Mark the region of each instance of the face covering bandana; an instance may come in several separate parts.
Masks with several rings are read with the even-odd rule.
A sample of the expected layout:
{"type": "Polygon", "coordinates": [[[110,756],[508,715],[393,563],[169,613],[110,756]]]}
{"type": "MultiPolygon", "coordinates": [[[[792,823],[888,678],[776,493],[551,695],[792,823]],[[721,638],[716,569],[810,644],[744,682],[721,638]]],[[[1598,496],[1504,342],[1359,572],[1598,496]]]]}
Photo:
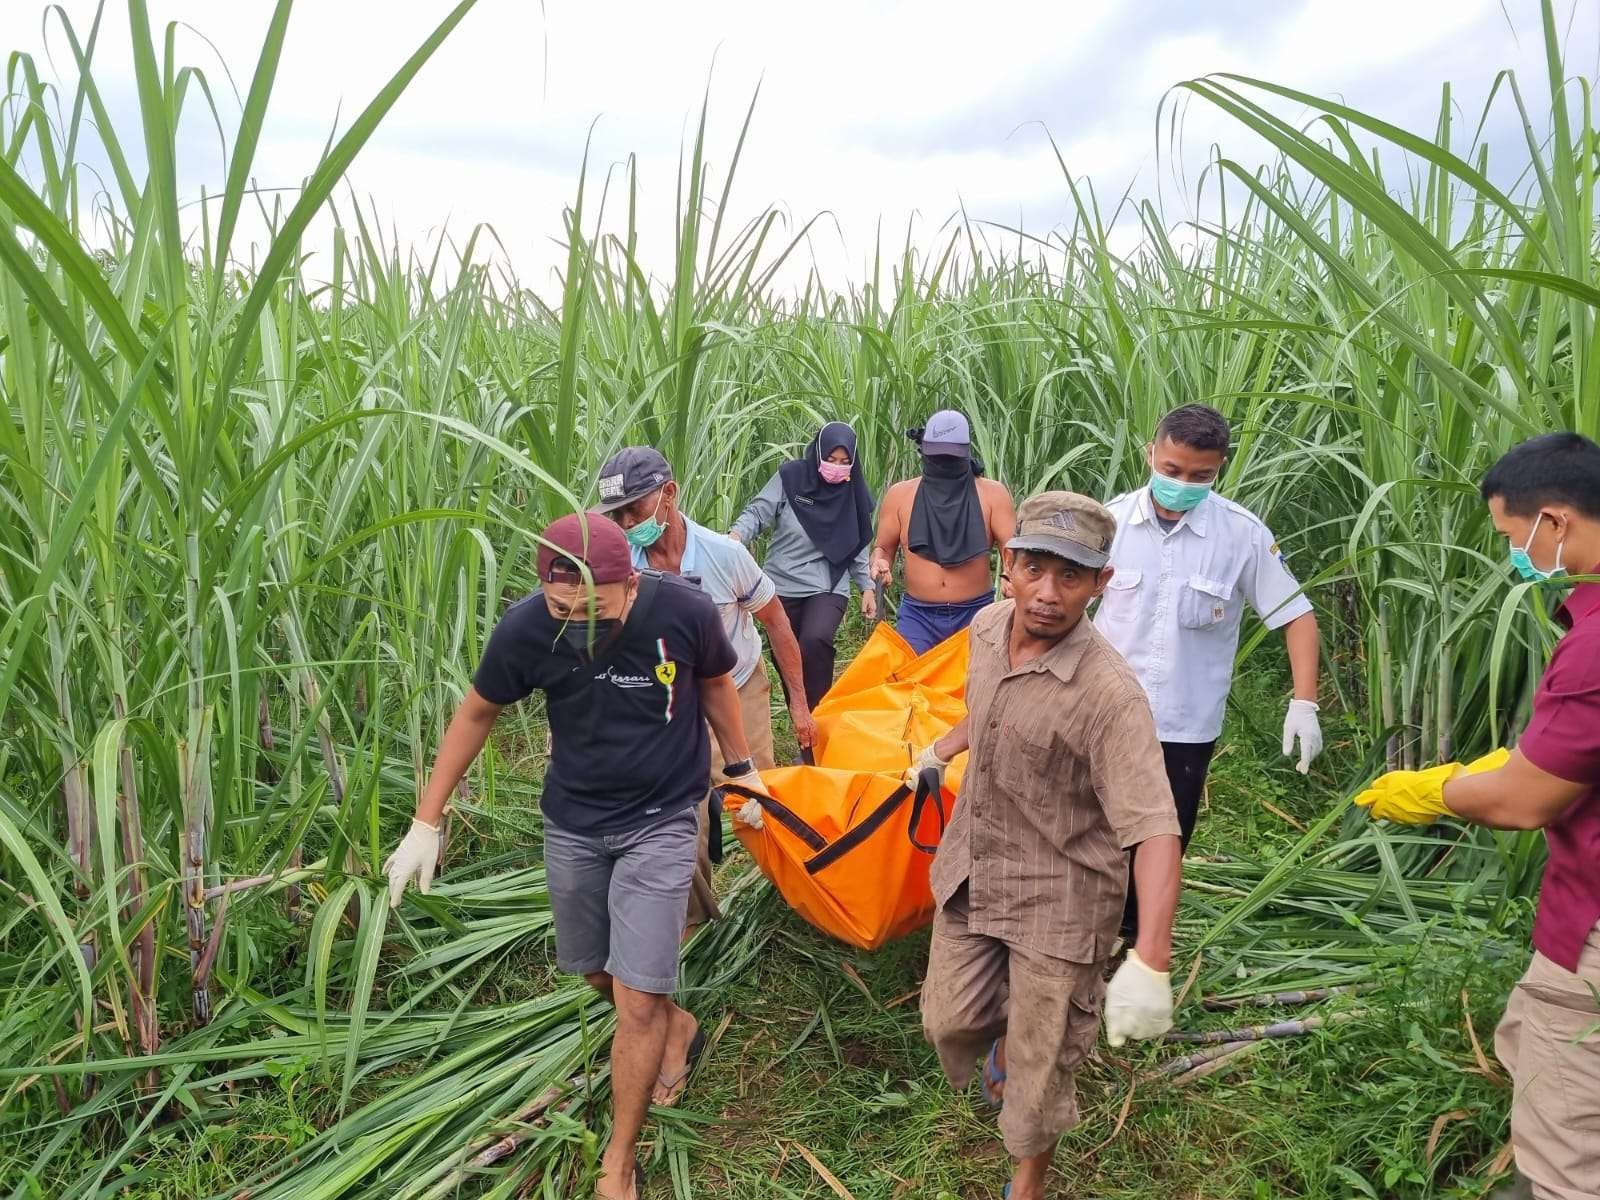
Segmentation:
{"type": "Polygon", "coordinates": [[[1149,486],[1155,502],[1161,507],[1170,511],[1185,512],[1194,509],[1213,489],[1214,483],[1190,483],[1172,479],[1152,470],[1149,486]]]}
{"type": "Polygon", "coordinates": [[[831,484],[841,484],[849,481],[851,477],[852,465],[848,463],[841,464],[823,460],[818,467],[818,473],[825,482],[831,484]]]}
{"type": "Polygon", "coordinates": [[[1565,575],[1566,571],[1563,563],[1564,541],[1558,542],[1554,567],[1546,572],[1533,564],[1529,551],[1537,533],[1544,514],[1540,513],[1524,545],[1520,548],[1514,547],[1510,549],[1509,556],[1511,564],[1523,579],[1533,582],[1543,582],[1557,576],[1565,575]]]}
{"type": "Polygon", "coordinates": [[[654,545],[665,532],[665,526],[657,518],[661,503],[659,499],[655,512],[646,520],[626,530],[626,540],[634,547],[643,549],[654,545]]]}

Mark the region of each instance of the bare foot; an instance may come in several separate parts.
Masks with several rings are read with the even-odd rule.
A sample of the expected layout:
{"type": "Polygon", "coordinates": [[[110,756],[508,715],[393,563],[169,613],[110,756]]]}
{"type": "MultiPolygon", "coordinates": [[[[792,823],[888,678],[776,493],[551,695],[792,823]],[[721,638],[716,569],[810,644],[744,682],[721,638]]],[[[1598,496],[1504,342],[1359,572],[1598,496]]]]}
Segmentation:
{"type": "Polygon", "coordinates": [[[594,1200],[638,1200],[639,1194],[637,1187],[637,1170],[631,1163],[626,1170],[608,1167],[603,1159],[600,1177],[594,1193],[594,1200]]]}
{"type": "Polygon", "coordinates": [[[698,1023],[689,1012],[674,1006],[666,1044],[652,1100],[656,1105],[669,1106],[675,1104],[687,1086],[689,1070],[688,1057],[691,1045],[698,1030],[698,1023]]]}

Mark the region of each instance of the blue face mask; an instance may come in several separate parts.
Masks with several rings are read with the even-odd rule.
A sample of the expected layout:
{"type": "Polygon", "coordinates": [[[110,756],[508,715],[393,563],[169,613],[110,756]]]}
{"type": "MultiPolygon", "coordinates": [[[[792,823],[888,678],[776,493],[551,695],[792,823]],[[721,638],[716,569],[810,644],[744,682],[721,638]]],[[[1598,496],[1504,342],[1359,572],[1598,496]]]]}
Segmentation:
{"type": "Polygon", "coordinates": [[[1149,487],[1156,504],[1169,511],[1186,512],[1200,504],[1213,490],[1214,483],[1192,483],[1176,480],[1152,470],[1149,487]]]}
{"type": "Polygon", "coordinates": [[[656,543],[665,532],[665,525],[657,519],[661,501],[658,500],[656,510],[650,518],[631,527],[625,531],[626,539],[632,547],[645,549],[656,543]]]}
{"type": "Polygon", "coordinates": [[[1529,551],[1544,516],[1540,512],[1525,544],[1521,547],[1512,547],[1509,552],[1509,558],[1512,566],[1523,579],[1533,582],[1543,582],[1557,576],[1566,575],[1566,570],[1563,564],[1564,539],[1557,544],[1555,567],[1548,571],[1540,569],[1533,564],[1529,551]]]}

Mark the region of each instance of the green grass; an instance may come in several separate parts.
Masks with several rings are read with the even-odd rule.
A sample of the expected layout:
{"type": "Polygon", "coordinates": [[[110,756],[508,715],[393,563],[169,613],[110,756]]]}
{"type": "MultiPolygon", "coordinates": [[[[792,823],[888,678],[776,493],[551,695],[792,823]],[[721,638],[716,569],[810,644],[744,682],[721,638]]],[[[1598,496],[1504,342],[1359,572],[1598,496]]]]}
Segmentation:
{"type": "MultiPolygon", "coordinates": [[[[536,710],[511,723],[457,805],[455,870],[433,898],[387,913],[378,866],[407,821],[440,731],[505,601],[532,588],[533,530],[591,496],[593,468],[623,441],[655,443],[672,457],[696,518],[723,524],[823,418],[851,420],[876,487],[910,472],[906,429],[948,404],[967,411],[991,473],[1019,495],[1064,484],[1104,498],[1143,479],[1142,443],[1170,405],[1204,399],[1231,418],[1237,443],[1221,486],[1272,524],[1323,617],[1331,753],[1306,782],[1277,757],[1281,653],[1254,625],[1180,928],[1208,989],[1413,976],[1414,1023],[1339,1058],[1354,1028],[1250,1059],[1251,1095],[1224,1097],[1220,1111],[1151,1101],[1092,1165],[1169,1172],[1194,1142],[1215,1161],[1197,1188],[1435,1195],[1494,1149],[1498,1107],[1461,1097],[1460,985],[1491,1008],[1519,954],[1487,960],[1479,945],[1521,946],[1543,842],[1455,828],[1385,834],[1343,806],[1375,769],[1480,753],[1514,733],[1554,631],[1530,587],[1508,587],[1502,550],[1473,485],[1514,441],[1551,427],[1600,434],[1600,370],[1591,81],[1566,79],[1555,4],[1545,0],[1546,77],[1498,82],[1487,105],[1514,105],[1528,139],[1492,165],[1472,125],[1443,87],[1437,125],[1422,134],[1272,82],[1213,76],[1176,87],[1231,119],[1231,132],[1183,166],[1215,220],[1174,239],[1173,216],[1141,204],[1142,243],[1118,255],[1093,189],[1061,163],[1072,225],[999,261],[964,222],[930,258],[884,244],[863,281],[811,279],[794,295],[772,285],[806,236],[770,207],[741,229],[724,224],[743,144],[686,143],[671,262],[640,262],[635,168],[576,184],[559,295],[541,295],[487,265],[488,229],[407,253],[336,196],[347,166],[472,3],[457,4],[281,198],[252,188],[292,5],[276,3],[238,113],[150,19],[146,0],[128,0],[130,40],[115,46],[49,12],[56,63],[14,58],[0,115],[0,1070],[0,1182],[14,1195],[97,1200],[110,1187],[309,1200],[455,1192],[461,1150],[505,1131],[521,1108],[604,1049],[605,1017],[548,970],[549,902],[533,854],[541,736],[536,710]],[[181,124],[213,110],[228,147],[226,177],[203,205],[178,194],[181,124]],[[133,64],[138,122],[110,120],[101,87],[111,55],[133,64]],[[1440,1144],[1464,1148],[1417,1183],[1416,1144],[1457,1099],[1477,1115],[1444,1126],[1440,1144]],[[235,238],[244,206],[261,202],[270,233],[254,254],[235,238]],[[1275,147],[1260,172],[1229,158],[1240,140],[1275,147]],[[219,902],[222,885],[264,874],[275,881],[219,902]],[[305,242],[318,218],[330,221],[332,248],[305,242]]],[[[589,1151],[598,1092],[571,1101],[512,1161],[474,1177],[470,1192],[566,1196],[589,1151]]],[[[965,1121],[931,1086],[901,1107],[876,1075],[853,1109],[813,1094],[792,1113],[835,1117],[814,1148],[866,1191],[851,1148],[914,1116],[965,1121]]],[[[688,974],[743,989],[764,969],[774,925],[750,910],[695,943],[688,974]]],[[[879,1020],[903,1079],[922,1078],[904,1007],[879,1020]]],[[[792,981],[833,1004],[837,959],[798,961],[792,981]]],[[[792,1041],[783,976],[749,1004],[792,1041]]],[[[912,1165],[911,1139],[874,1148],[878,1158],[912,1165]]],[[[691,1194],[686,1150],[670,1153],[677,1193],[691,1194]]],[[[888,955],[875,995],[908,984],[888,955]]],[[[949,1156],[988,1195],[987,1166],[949,1156]]]]}
{"type": "MultiPolygon", "coordinates": [[[[1398,942],[1378,956],[1387,981],[1378,992],[1326,1001],[1313,1011],[1367,1010],[1362,1020],[1268,1046],[1229,1072],[1182,1088],[1140,1078],[1153,1064],[1192,1048],[1099,1050],[1080,1076],[1081,1127],[1065,1139],[1056,1159],[1060,1194],[1119,1200],[1158,1197],[1231,1197],[1479,1196],[1492,1179],[1488,1168],[1506,1140],[1509,1089],[1479,1075],[1462,1015],[1461,992],[1468,991],[1477,1036],[1487,1050],[1504,1000],[1527,958],[1525,921],[1490,940],[1445,923],[1435,940],[1398,942]],[[1427,1143],[1435,1119],[1461,1109],[1471,1116],[1446,1121],[1429,1160],[1427,1143]]],[[[777,930],[753,975],[722,995],[689,998],[708,1029],[731,1022],[698,1075],[685,1111],[656,1135],[663,1149],[691,1141],[692,1192],[678,1192],[660,1175],[649,1195],[725,1198],[834,1196],[797,1147],[809,1149],[857,1200],[996,1197],[1009,1172],[992,1117],[973,1087],[953,1094],[921,1034],[916,995],[927,959],[925,932],[873,954],[854,951],[816,933],[769,895],[761,913],[777,930]]],[[[1269,860],[1294,844],[1300,833],[1261,806],[1263,799],[1304,822],[1321,815],[1333,797],[1329,779],[1352,749],[1332,738],[1330,756],[1306,782],[1280,757],[1277,733],[1285,674],[1268,647],[1237,689],[1191,857],[1247,855],[1269,860]]],[[[1306,1014],[1304,1009],[1206,1013],[1191,1004],[1179,1017],[1183,1029],[1225,1029],[1306,1014]]],[[[1179,939],[1175,975],[1186,969],[1193,946],[1179,939]]]]}
{"type": "MultiPolygon", "coordinates": [[[[1468,991],[1475,1030],[1487,1050],[1503,1000],[1526,958],[1525,920],[1486,942],[1446,923],[1438,939],[1398,943],[1377,957],[1389,981],[1375,993],[1326,1001],[1316,1011],[1366,1010],[1362,1020],[1268,1046],[1230,1071],[1182,1088],[1143,1077],[1155,1065],[1192,1047],[1100,1049],[1080,1074],[1081,1126],[1065,1139],[1056,1159],[1060,1194],[1118,1200],[1158,1197],[1254,1200],[1258,1197],[1479,1196],[1490,1181],[1489,1166],[1506,1138],[1507,1087],[1479,1075],[1462,1015],[1461,992],[1468,991]],[[1436,1119],[1465,1110],[1469,1115],[1446,1121],[1430,1161],[1426,1145],[1436,1119]]],[[[739,909],[738,922],[770,934],[749,968],[725,986],[684,993],[707,1029],[720,1031],[679,1110],[660,1113],[647,1131],[652,1181],[646,1196],[738,1200],[835,1195],[800,1150],[809,1151],[858,1200],[966,1200],[997,1195],[1008,1171],[993,1119],[974,1089],[953,1093],[921,1035],[917,994],[926,960],[926,932],[870,954],[834,943],[799,920],[764,885],[739,909]]],[[[131,1200],[164,1200],[225,1193],[276,1167],[338,1118],[339,1079],[309,1061],[216,1097],[205,1122],[157,1132],[129,1169],[121,1194],[131,1200]]],[[[1261,805],[1263,798],[1297,821],[1313,820],[1330,801],[1330,775],[1350,749],[1333,742],[1329,761],[1306,782],[1280,758],[1274,729],[1284,677],[1276,648],[1266,647],[1237,690],[1191,857],[1274,856],[1291,848],[1300,833],[1261,805]]],[[[482,856],[534,863],[538,850],[525,797],[512,792],[473,817],[478,837],[457,847],[456,874],[482,856]]],[[[513,945],[474,1001],[509,1004],[543,995],[557,982],[546,941],[536,938],[513,945]]],[[[1227,1029],[1305,1013],[1260,1009],[1208,1014],[1191,1004],[1179,1019],[1185,1029],[1227,1029]]],[[[540,726],[498,737],[497,752],[535,787],[540,726]]],[[[353,1103],[375,1098],[403,1065],[363,1084],[353,1103]]],[[[736,851],[722,872],[725,879],[747,874],[749,861],[736,851]]],[[[1176,973],[1182,975],[1193,947],[1179,938],[1176,973]]],[[[77,1152],[88,1162],[104,1151],[91,1138],[77,1152]]],[[[560,1132],[572,1146],[582,1145],[583,1130],[571,1125],[560,1132]]],[[[286,928],[275,941],[287,952],[298,938],[286,928]]]]}

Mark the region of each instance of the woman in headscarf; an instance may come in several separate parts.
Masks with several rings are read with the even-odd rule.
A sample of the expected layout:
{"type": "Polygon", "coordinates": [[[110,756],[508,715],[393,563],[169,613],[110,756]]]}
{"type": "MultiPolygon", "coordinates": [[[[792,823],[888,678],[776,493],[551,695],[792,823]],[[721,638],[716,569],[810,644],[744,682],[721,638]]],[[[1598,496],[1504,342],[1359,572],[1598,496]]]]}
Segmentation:
{"type": "Polygon", "coordinates": [[[817,433],[801,457],[784,462],[737,519],[729,535],[747,544],[771,529],[764,569],[773,581],[800,644],[807,705],[814,707],[832,684],[835,661],[835,638],[846,609],[852,581],[861,589],[861,611],[868,621],[876,617],[876,599],[868,566],[868,547],[874,535],[873,512],[875,501],[858,467],[856,434],[847,423],[830,421],[817,433]]]}

